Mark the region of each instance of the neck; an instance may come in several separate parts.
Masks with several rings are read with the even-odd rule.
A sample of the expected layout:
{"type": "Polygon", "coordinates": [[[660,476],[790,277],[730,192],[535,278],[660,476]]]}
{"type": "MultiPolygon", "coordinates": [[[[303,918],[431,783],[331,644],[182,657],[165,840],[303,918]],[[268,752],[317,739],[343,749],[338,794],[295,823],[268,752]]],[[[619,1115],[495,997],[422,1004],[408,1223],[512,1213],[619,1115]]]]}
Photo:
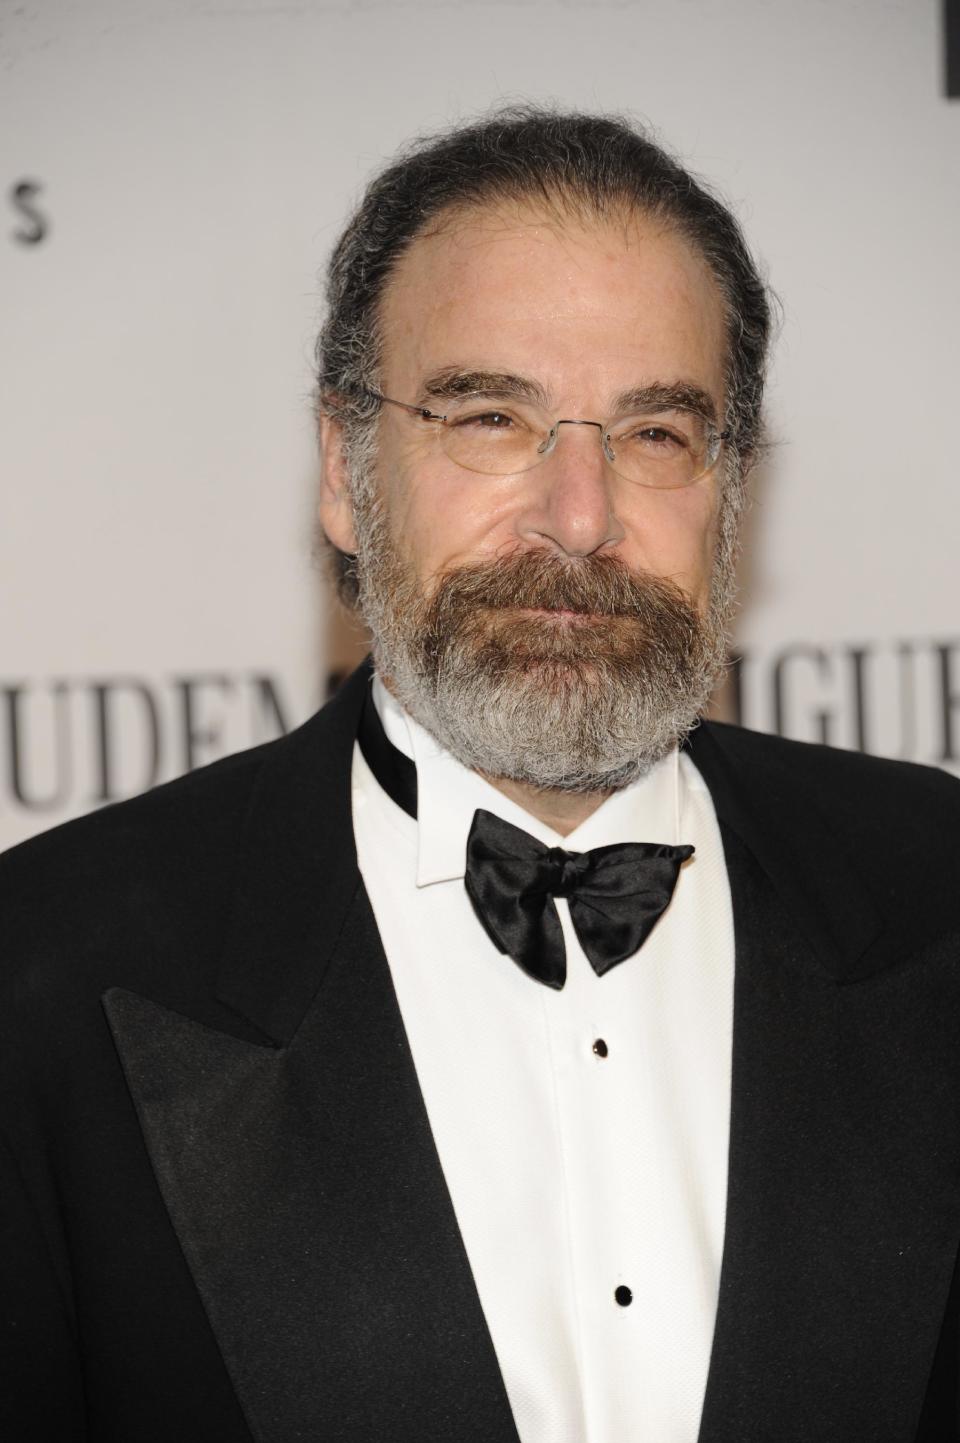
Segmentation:
{"type": "Polygon", "coordinates": [[[561,836],[566,836],[597,810],[610,793],[606,791],[588,792],[570,792],[547,788],[538,788],[530,784],[481,773],[488,782],[511,800],[561,836]]]}

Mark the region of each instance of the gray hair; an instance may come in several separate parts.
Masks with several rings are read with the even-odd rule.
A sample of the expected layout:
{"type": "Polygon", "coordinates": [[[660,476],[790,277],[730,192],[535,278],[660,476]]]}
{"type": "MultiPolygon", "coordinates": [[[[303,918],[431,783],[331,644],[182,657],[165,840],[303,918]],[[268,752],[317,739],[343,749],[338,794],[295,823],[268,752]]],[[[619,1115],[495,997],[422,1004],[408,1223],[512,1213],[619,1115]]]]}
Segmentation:
{"type": "MultiPolygon", "coordinates": [[[[632,209],[669,226],[689,241],[708,264],[726,305],[727,336],[725,429],[731,433],[728,481],[741,482],[761,443],[761,407],[771,330],[771,300],[736,219],[726,205],[638,127],[623,117],[586,114],[533,105],[502,107],[477,122],[415,140],[383,171],[373,179],[333,251],[327,272],[326,317],[317,345],[319,410],[341,421],[348,466],[361,485],[371,483],[379,403],[368,395],[377,385],[381,347],[379,307],[392,272],[406,250],[442,213],[458,207],[527,199],[599,218],[632,209]]],[[[337,554],[338,583],[343,600],[355,605],[358,590],[351,559],[337,554]]]]}

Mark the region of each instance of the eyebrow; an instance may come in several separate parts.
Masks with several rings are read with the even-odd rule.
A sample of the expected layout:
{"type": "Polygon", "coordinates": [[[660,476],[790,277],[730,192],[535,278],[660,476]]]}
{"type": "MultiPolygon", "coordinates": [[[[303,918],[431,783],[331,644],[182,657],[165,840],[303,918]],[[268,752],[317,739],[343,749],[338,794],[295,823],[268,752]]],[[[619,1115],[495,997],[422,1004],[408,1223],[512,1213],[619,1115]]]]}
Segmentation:
{"type": "Polygon", "coordinates": [[[532,379],[511,373],[492,371],[448,368],[428,378],[423,385],[421,394],[426,399],[438,400],[453,399],[474,395],[495,399],[523,399],[547,409],[547,396],[541,385],[532,379]]]}
{"type": "MultiPolygon", "coordinates": [[[[549,410],[549,399],[542,385],[531,378],[506,372],[450,367],[436,373],[426,380],[421,389],[422,400],[441,401],[477,396],[493,399],[522,399],[549,410]]],[[[650,410],[681,408],[696,411],[716,424],[718,418],[715,402],[708,392],[690,381],[652,383],[623,390],[615,399],[611,414],[623,415],[650,410]]]]}
{"type": "Polygon", "coordinates": [[[628,414],[653,410],[657,411],[678,408],[696,411],[714,424],[718,421],[716,404],[708,392],[693,383],[680,381],[672,383],[655,383],[621,392],[615,400],[614,414],[628,414]]]}

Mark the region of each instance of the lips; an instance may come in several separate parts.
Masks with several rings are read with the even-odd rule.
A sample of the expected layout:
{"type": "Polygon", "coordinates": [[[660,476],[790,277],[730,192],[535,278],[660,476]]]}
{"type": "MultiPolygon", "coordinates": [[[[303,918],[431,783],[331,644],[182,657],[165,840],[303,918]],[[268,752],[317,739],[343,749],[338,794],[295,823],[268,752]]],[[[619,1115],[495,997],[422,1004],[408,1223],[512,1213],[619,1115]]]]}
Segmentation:
{"type": "Polygon", "coordinates": [[[573,622],[580,621],[598,621],[606,618],[595,612],[576,609],[553,607],[524,607],[512,608],[526,615],[542,618],[547,618],[573,622]]]}
{"type": "Polygon", "coordinates": [[[633,621],[635,617],[607,612],[565,607],[522,605],[512,603],[506,606],[490,606],[483,608],[488,614],[506,619],[514,619],[519,621],[572,626],[582,625],[601,626],[617,622],[621,623],[633,621]]]}

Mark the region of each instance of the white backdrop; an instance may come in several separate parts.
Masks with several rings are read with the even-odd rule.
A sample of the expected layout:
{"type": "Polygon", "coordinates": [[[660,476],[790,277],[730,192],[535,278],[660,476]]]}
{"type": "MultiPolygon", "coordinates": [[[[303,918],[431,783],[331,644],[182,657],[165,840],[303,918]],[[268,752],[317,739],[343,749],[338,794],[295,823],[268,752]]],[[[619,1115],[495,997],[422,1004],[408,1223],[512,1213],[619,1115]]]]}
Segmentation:
{"type": "Polygon", "coordinates": [[[309,393],[322,261],[364,179],[403,139],[512,98],[546,98],[586,108],[630,110],[731,199],[785,307],[770,404],[776,448],[756,486],[738,639],[745,660],[720,705],[759,728],[960,768],[960,612],[955,581],[960,496],[957,481],[960,102],[945,99],[940,6],[928,0],[424,0],[0,0],[0,119],[3,511],[0,532],[0,845],[276,732],[309,714],[341,657],[309,552],[315,466],[309,393]]]}

